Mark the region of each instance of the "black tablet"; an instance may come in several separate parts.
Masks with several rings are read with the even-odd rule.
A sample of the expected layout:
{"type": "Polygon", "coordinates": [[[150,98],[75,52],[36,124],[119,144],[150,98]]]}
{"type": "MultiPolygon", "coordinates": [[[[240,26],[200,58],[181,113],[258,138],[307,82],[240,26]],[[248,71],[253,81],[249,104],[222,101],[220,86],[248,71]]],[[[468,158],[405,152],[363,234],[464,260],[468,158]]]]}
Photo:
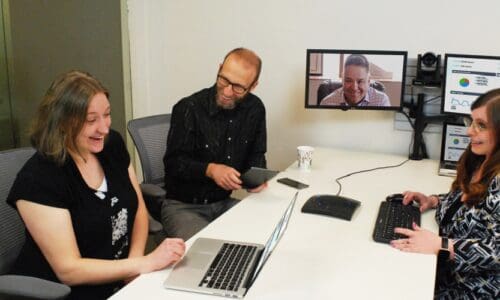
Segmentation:
{"type": "Polygon", "coordinates": [[[251,168],[242,174],[240,178],[242,182],[242,187],[246,189],[252,189],[257,187],[268,181],[278,174],[280,172],[268,169],[255,167],[251,167],[251,168]]]}

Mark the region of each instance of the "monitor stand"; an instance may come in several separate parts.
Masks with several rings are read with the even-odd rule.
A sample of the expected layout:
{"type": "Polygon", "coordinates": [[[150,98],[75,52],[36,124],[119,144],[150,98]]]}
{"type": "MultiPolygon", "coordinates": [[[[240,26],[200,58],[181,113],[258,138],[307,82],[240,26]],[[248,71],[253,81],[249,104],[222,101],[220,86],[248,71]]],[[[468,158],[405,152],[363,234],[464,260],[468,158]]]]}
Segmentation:
{"type": "Polygon", "coordinates": [[[412,151],[408,158],[415,160],[421,160],[425,158],[429,158],[423,137],[423,132],[428,123],[433,122],[441,122],[446,120],[450,118],[450,116],[441,114],[437,115],[427,116],[423,113],[425,94],[423,93],[419,93],[417,99],[417,104],[414,111],[415,115],[414,127],[413,146],[412,151]]]}

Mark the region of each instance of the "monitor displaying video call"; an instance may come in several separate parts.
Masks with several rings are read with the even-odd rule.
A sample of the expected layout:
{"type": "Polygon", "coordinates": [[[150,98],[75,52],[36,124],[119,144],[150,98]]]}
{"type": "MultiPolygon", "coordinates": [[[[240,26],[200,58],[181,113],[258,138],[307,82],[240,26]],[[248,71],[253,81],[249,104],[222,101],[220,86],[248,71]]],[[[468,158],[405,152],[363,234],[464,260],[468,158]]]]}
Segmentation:
{"type": "Polygon", "coordinates": [[[338,109],[401,110],[404,93],[407,51],[346,50],[318,49],[307,49],[306,76],[305,108],[338,109]]]}

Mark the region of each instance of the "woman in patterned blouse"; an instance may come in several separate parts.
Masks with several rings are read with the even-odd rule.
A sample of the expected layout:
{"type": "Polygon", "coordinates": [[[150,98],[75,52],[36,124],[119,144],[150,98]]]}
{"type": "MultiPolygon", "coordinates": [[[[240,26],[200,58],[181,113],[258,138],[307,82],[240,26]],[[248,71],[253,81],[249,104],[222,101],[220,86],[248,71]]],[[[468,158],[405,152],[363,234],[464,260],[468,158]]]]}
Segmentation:
{"type": "Polygon", "coordinates": [[[471,106],[472,120],[465,122],[468,126],[467,133],[471,140],[469,145],[459,160],[457,175],[448,194],[427,196],[421,193],[408,191],[404,193],[403,204],[408,204],[413,200],[419,203],[421,212],[431,208],[436,208],[436,219],[440,229],[439,236],[414,224],[412,229],[396,228],[396,232],[404,234],[407,238],[391,241],[392,246],[402,251],[432,254],[439,254],[435,294],[435,299],[500,299],[500,265],[499,261],[500,211],[500,89],[495,89],[480,96],[471,106]]]}

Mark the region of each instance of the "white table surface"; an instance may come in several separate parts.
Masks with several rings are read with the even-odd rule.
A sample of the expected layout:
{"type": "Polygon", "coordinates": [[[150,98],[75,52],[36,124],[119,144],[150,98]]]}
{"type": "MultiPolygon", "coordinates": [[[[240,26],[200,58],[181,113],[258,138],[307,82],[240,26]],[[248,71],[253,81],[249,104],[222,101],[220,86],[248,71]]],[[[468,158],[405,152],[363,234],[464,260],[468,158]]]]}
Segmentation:
{"type": "MultiPolygon", "coordinates": [[[[294,189],[276,182],[276,178],[287,177],[307,183],[310,187],[300,192],[287,230],[244,299],[433,299],[436,257],[432,255],[404,253],[372,240],[372,234],[380,202],[389,194],[410,190],[420,191],[430,195],[448,191],[453,178],[437,176],[438,162],[434,160],[410,161],[399,167],[353,175],[342,180],[342,195],[363,202],[350,222],[330,217],[301,213],[300,208],[310,196],[317,194],[336,194],[338,186],[333,179],[351,172],[399,163],[405,160],[404,156],[321,148],[316,148],[313,157],[312,171],[300,171],[294,163],[270,182],[268,188],[260,193],[251,195],[213,222],[187,242],[188,246],[199,236],[264,244],[295,193],[294,189]]],[[[143,274],[110,298],[114,300],[127,299],[216,299],[221,297],[163,289],[163,282],[172,269],[168,268],[154,273],[143,274]]],[[[434,219],[434,210],[422,214],[422,227],[438,232],[434,219]]]]}

